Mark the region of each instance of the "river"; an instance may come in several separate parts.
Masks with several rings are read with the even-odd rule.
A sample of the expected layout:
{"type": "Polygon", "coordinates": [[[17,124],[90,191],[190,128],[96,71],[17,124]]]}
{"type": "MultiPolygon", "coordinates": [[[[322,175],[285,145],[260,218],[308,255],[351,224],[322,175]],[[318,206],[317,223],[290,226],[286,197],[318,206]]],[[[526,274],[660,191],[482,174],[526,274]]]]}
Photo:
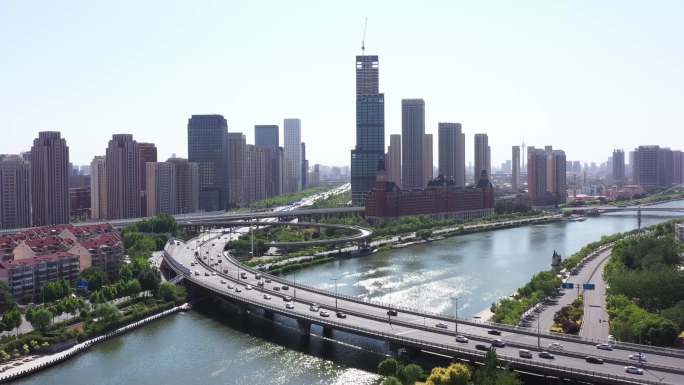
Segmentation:
{"type": "MultiPolygon", "coordinates": [[[[279,385],[350,384],[361,385],[378,383],[378,377],[370,372],[381,358],[382,344],[348,335],[339,343],[314,337],[307,342],[299,337],[291,321],[279,317],[269,320],[253,315],[231,319],[215,309],[205,308],[164,319],[95,347],[86,353],[55,367],[15,383],[24,385],[157,384],[171,385],[192,384],[275,384],[279,385]]],[[[389,303],[462,316],[472,316],[486,308],[496,299],[512,293],[535,273],[549,268],[553,250],[566,257],[600,236],[637,228],[636,217],[612,214],[576,222],[560,222],[464,235],[422,245],[381,252],[365,257],[344,259],[299,271],[295,278],[299,282],[344,293],[389,303]]],[[[669,218],[667,214],[643,217],[644,227],[669,218]]],[[[667,207],[684,207],[684,201],[666,203],[667,207]]]]}

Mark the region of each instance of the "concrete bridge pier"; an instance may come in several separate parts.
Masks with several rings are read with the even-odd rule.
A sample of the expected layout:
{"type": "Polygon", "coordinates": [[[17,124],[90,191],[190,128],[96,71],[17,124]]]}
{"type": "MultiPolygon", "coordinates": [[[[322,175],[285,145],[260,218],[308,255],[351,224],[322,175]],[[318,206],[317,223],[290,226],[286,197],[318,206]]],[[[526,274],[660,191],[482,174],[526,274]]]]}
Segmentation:
{"type": "Polygon", "coordinates": [[[332,337],[333,329],[332,327],[328,326],[324,326],[323,329],[323,336],[326,337],[332,337]]]}
{"type": "Polygon", "coordinates": [[[309,337],[311,326],[311,322],[304,320],[297,320],[298,327],[299,329],[300,335],[309,337]]]}

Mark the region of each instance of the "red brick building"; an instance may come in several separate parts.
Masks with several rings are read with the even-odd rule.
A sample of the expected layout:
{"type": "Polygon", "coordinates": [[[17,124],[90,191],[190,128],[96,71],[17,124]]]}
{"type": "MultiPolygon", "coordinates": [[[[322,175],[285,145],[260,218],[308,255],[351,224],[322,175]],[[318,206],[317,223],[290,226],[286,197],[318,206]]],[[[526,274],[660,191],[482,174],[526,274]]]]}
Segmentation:
{"type": "Polygon", "coordinates": [[[365,212],[366,218],[372,221],[381,221],[394,219],[405,216],[426,215],[438,217],[449,217],[466,219],[483,217],[492,214],[494,210],[494,191],[485,171],[476,187],[466,188],[456,187],[453,181],[448,181],[440,175],[437,179],[430,181],[426,189],[401,190],[395,183],[387,181],[386,173],[382,169],[378,174],[377,180],[373,189],[368,195],[365,202],[365,212]]]}

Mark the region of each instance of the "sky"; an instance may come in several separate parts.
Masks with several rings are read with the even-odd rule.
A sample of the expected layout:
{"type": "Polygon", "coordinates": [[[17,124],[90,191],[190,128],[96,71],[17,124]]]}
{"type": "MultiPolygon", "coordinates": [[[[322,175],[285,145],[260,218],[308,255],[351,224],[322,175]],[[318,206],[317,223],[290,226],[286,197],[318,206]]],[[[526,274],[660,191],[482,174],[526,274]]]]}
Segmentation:
{"type": "Polygon", "coordinates": [[[72,164],[89,164],[94,155],[102,155],[113,133],[132,133],[136,140],[156,143],[161,161],[174,154],[187,157],[187,121],[191,114],[217,113],[226,116],[229,132],[243,132],[252,144],[254,124],[278,124],[282,128],[284,118],[300,118],[310,164],[347,165],[355,142],[355,55],[360,54],[364,20],[367,16],[366,53],[380,55],[380,89],[385,95],[385,135],[401,133],[401,98],[424,98],[426,106],[426,132],[434,135],[434,160],[437,164],[437,122],[461,122],[466,136],[466,163],[472,162],[474,133],[488,133],[494,166],[510,158],[511,146],[522,143],[564,149],[569,160],[605,162],[615,148],[631,149],[645,143],[684,149],[684,2],[680,0],[636,1],[623,0],[435,1],[156,1],[56,1],[0,0],[0,154],[27,151],[39,131],[59,130],[68,142],[72,164]]]}

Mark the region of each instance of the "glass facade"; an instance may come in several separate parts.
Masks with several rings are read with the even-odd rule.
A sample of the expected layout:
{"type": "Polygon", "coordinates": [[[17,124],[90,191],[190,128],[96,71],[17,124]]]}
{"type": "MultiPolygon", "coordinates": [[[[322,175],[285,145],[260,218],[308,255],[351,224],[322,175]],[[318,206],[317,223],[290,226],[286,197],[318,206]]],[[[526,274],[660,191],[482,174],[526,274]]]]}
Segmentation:
{"type": "Polygon", "coordinates": [[[222,115],[193,115],[188,122],[188,160],[198,164],[200,189],[199,194],[199,210],[214,211],[226,208],[228,195],[226,180],[227,182],[226,168],[227,158],[225,148],[225,139],[227,131],[227,121],[222,115]]]}

